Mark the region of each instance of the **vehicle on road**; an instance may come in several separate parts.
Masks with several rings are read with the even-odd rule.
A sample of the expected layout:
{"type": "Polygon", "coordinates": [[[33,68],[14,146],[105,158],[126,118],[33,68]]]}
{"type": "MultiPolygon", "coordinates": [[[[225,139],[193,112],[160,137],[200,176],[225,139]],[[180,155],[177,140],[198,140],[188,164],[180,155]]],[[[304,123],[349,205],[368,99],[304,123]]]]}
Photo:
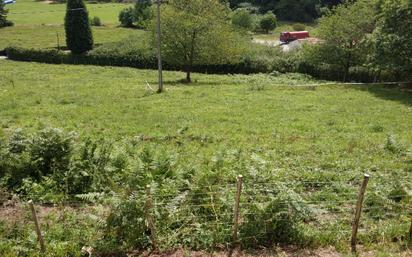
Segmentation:
{"type": "Polygon", "coordinates": [[[279,41],[283,43],[289,43],[296,40],[309,38],[310,36],[308,31],[296,31],[292,32],[282,32],[280,35],[279,41]]]}

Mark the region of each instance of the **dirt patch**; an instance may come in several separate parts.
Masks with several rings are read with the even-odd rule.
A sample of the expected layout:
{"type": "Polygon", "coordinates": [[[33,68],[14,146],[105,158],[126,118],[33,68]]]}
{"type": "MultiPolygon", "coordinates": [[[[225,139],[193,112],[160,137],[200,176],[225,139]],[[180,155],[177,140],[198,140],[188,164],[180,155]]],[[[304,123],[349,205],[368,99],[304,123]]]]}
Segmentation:
{"type": "Polygon", "coordinates": [[[184,257],[188,256],[193,257],[275,257],[279,256],[286,257],[299,257],[303,256],[310,257],[338,257],[343,256],[332,248],[325,248],[313,250],[306,250],[308,249],[300,250],[291,248],[279,249],[281,248],[271,250],[267,249],[263,250],[258,250],[251,252],[246,251],[242,251],[238,249],[233,250],[232,252],[228,251],[221,251],[210,253],[205,252],[201,251],[190,251],[182,249],[178,249],[178,250],[160,253],[137,253],[131,256],[152,257],[184,257]]]}

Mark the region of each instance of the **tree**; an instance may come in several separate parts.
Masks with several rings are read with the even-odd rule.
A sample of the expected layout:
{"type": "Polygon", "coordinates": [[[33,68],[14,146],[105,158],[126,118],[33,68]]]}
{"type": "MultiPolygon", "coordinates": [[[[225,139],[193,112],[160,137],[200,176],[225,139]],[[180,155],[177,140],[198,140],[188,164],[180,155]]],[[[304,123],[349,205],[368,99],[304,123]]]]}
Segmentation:
{"type": "Polygon", "coordinates": [[[253,20],[251,15],[248,10],[244,9],[238,9],[234,11],[232,15],[232,23],[235,27],[247,30],[250,30],[253,26],[253,20]]]}
{"type": "Polygon", "coordinates": [[[265,34],[269,34],[269,32],[275,29],[277,25],[277,21],[276,16],[271,12],[269,12],[265,14],[260,21],[260,25],[261,29],[262,29],[267,33],[265,34]]]}
{"type": "Polygon", "coordinates": [[[4,0],[0,0],[0,28],[8,26],[7,16],[8,10],[5,9],[5,5],[3,1],[4,0]]]}
{"type": "Polygon", "coordinates": [[[368,35],[372,33],[376,25],[376,13],[375,2],[370,0],[359,0],[354,3],[346,3],[337,7],[325,17],[321,18],[319,22],[318,33],[319,37],[325,41],[318,45],[306,48],[305,59],[313,64],[318,66],[323,65],[327,65],[343,71],[343,81],[349,80],[349,74],[350,68],[354,66],[363,65],[366,59],[369,49],[367,42],[368,35]]]}
{"type": "Polygon", "coordinates": [[[133,7],[129,7],[120,11],[119,16],[119,20],[121,24],[122,27],[126,27],[131,28],[129,27],[134,27],[134,24],[133,24],[135,20],[134,15],[134,9],[133,7]]]}
{"type": "Polygon", "coordinates": [[[149,24],[149,23],[152,18],[152,14],[151,7],[152,3],[151,0],[138,0],[135,5],[134,10],[134,16],[135,22],[139,28],[146,28],[149,24]]]}
{"type": "Polygon", "coordinates": [[[377,28],[374,32],[373,43],[374,41],[375,50],[372,55],[372,63],[380,70],[387,70],[397,75],[399,80],[400,75],[406,79],[411,79],[412,69],[412,1],[404,0],[388,0],[382,3],[382,10],[377,28]]]}
{"type": "Polygon", "coordinates": [[[93,37],[91,29],[87,10],[83,0],[68,0],[67,5],[67,9],[65,19],[66,43],[71,52],[75,54],[81,54],[87,52],[93,48],[93,37]]]}
{"type": "Polygon", "coordinates": [[[152,6],[151,0],[139,0],[135,3],[134,7],[129,7],[122,10],[119,14],[119,20],[121,24],[121,26],[126,27],[128,27],[147,28],[152,18],[151,4],[152,6]]]}
{"type": "Polygon", "coordinates": [[[240,39],[237,33],[232,30],[230,22],[228,19],[230,11],[218,0],[171,0],[169,4],[162,6],[161,24],[162,38],[162,49],[164,58],[167,64],[182,68],[186,73],[186,81],[191,83],[191,74],[194,65],[200,65],[217,64],[235,62],[240,55],[242,48],[243,40],[240,39]]]}

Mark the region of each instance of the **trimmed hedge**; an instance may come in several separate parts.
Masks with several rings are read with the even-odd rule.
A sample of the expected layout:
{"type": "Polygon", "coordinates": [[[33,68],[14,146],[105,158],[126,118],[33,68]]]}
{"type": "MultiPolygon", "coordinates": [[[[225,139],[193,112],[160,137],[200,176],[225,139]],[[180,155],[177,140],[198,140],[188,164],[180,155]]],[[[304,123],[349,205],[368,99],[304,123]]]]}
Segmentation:
{"type": "MultiPolygon", "coordinates": [[[[117,53],[111,54],[105,51],[101,52],[93,51],[85,54],[79,55],[72,54],[68,52],[60,51],[53,49],[28,49],[17,47],[9,47],[5,49],[7,57],[12,60],[19,61],[38,62],[52,64],[79,64],[88,65],[111,66],[131,67],[145,69],[157,69],[157,60],[155,56],[150,56],[135,54],[129,55],[115,54],[117,53]]],[[[234,64],[210,65],[198,65],[193,67],[193,72],[222,74],[235,73],[247,74],[254,73],[266,73],[272,71],[271,67],[266,63],[264,61],[260,62],[253,61],[249,58],[244,58],[241,62],[234,64]]],[[[183,70],[183,67],[174,66],[164,62],[164,68],[167,70],[183,70]]]]}
{"type": "MultiPolygon", "coordinates": [[[[54,64],[78,64],[89,65],[110,66],[131,67],[143,69],[157,69],[157,60],[155,55],[142,51],[138,51],[120,52],[110,48],[99,48],[88,53],[80,55],[75,55],[68,52],[60,51],[53,49],[27,49],[16,47],[10,47],[5,49],[6,54],[9,59],[17,61],[24,61],[54,64]]],[[[275,71],[282,73],[287,73],[291,72],[307,74],[315,78],[326,80],[341,81],[344,75],[342,71],[338,68],[330,66],[316,66],[306,62],[302,58],[299,54],[273,56],[261,54],[260,55],[244,56],[240,62],[232,64],[210,65],[197,65],[193,67],[193,72],[220,74],[240,74],[269,73],[275,71]]],[[[355,67],[350,70],[349,77],[351,81],[365,82],[384,81],[396,81],[396,77],[387,72],[382,72],[378,78],[374,72],[362,67],[355,67]]],[[[164,70],[183,70],[183,67],[174,66],[164,62],[164,70]]]]}

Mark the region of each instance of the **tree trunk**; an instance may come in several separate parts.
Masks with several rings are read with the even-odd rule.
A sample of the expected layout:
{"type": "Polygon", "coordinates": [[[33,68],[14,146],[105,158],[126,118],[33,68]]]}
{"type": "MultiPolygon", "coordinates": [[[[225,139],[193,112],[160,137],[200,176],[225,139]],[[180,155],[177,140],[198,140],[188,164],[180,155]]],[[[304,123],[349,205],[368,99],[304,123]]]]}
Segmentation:
{"type": "Polygon", "coordinates": [[[187,83],[191,83],[191,72],[192,71],[188,70],[186,72],[186,81],[187,83]]]}

